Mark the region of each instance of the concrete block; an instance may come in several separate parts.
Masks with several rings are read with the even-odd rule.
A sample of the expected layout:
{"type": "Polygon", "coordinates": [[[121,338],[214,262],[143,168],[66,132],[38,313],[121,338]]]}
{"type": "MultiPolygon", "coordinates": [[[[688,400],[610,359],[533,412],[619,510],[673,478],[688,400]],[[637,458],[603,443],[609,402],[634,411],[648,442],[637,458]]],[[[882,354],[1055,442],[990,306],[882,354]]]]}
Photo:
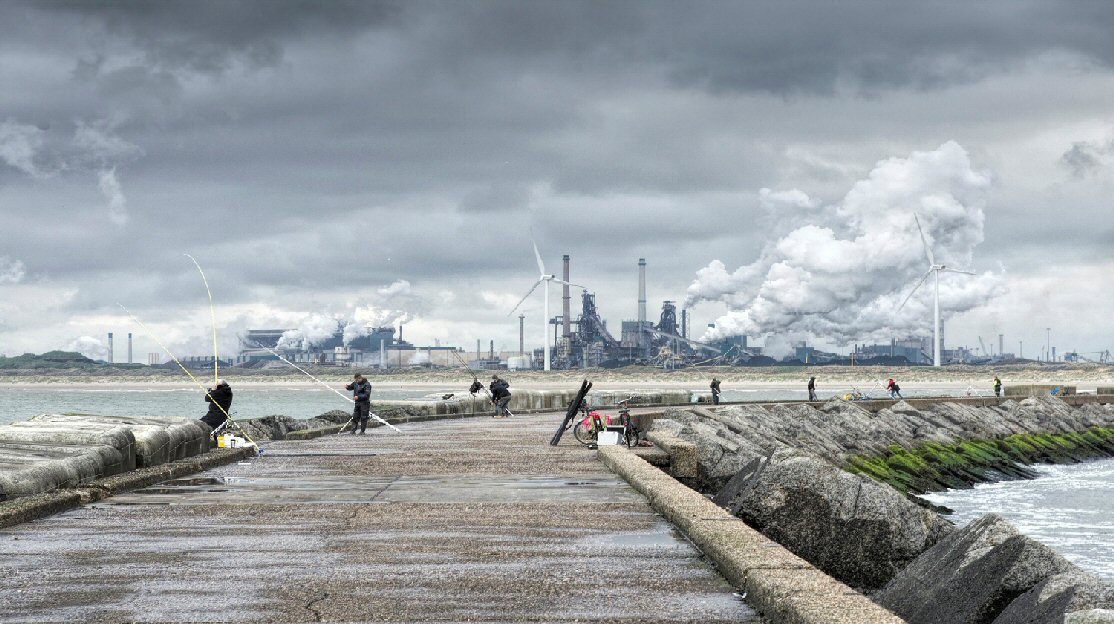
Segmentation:
{"type": "Polygon", "coordinates": [[[134,468],[134,455],[108,445],[88,446],[53,446],[30,444],[0,444],[0,501],[41,493],[60,488],[77,486],[95,479],[119,473],[134,468]]]}
{"type": "Polygon", "coordinates": [[[697,478],[699,474],[699,464],[696,446],[670,433],[661,431],[651,431],[646,437],[670,456],[670,474],[677,478],[697,478]]]}
{"type": "Polygon", "coordinates": [[[1056,388],[1060,388],[1060,395],[1073,395],[1077,394],[1077,387],[1073,385],[1059,384],[1024,384],[1020,385],[1003,386],[1003,396],[1012,398],[1023,397],[1027,397],[1048,396],[1056,388]]]}
{"type": "Polygon", "coordinates": [[[135,441],[137,467],[152,466],[206,452],[209,445],[209,428],[198,420],[173,417],[109,416],[86,414],[41,414],[20,425],[35,426],[52,425],[64,429],[97,430],[121,427],[131,432],[135,441]]]}

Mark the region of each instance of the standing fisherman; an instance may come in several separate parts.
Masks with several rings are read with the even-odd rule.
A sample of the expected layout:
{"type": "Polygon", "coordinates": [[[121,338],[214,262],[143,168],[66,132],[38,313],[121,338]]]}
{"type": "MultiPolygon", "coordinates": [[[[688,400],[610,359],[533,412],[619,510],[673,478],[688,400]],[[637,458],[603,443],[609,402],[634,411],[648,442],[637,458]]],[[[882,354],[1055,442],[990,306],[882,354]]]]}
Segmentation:
{"type": "Polygon", "coordinates": [[[224,424],[227,419],[233,396],[233,393],[229,385],[222,379],[217,379],[214,387],[209,389],[205,396],[205,401],[210,403],[207,414],[200,420],[211,427],[214,431],[224,424]]]}
{"type": "Polygon", "coordinates": [[[720,401],[719,399],[721,391],[720,390],[720,380],[713,377],[711,382],[710,387],[712,394],[713,405],[714,404],[718,405],[720,401]]]}
{"type": "Polygon", "coordinates": [[[353,425],[352,434],[356,434],[359,426],[359,434],[365,433],[370,411],[370,401],[371,385],[361,374],[357,373],[354,376],[354,381],[344,388],[353,392],[353,399],[355,403],[352,417],[353,425]]]}
{"type": "Polygon", "coordinates": [[[492,417],[510,417],[510,412],[507,408],[511,398],[511,394],[509,390],[509,383],[496,374],[492,376],[492,381],[489,386],[492,401],[495,406],[495,412],[492,417]]]}
{"type": "Polygon", "coordinates": [[[815,390],[815,378],[813,375],[809,380],[807,385],[808,395],[808,401],[812,402],[817,401],[817,396],[815,390]]]}
{"type": "Polygon", "coordinates": [[[995,396],[998,399],[1001,395],[1002,382],[997,375],[994,378],[994,385],[993,385],[995,396]]]}

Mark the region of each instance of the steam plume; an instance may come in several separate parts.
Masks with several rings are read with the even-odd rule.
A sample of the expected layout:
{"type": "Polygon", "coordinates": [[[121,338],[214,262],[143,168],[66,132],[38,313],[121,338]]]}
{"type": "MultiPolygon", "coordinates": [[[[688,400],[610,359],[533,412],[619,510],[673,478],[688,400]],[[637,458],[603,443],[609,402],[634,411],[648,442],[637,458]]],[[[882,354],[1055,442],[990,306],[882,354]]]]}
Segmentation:
{"type": "MultiPolygon", "coordinates": [[[[898,313],[897,306],[929,266],[912,215],[917,212],[937,262],[957,268],[970,268],[974,249],[983,239],[985,197],[992,181],[989,172],[973,170],[966,150],[950,140],[933,151],[912,153],[908,158],[893,158],[877,163],[866,179],[858,181],[840,202],[823,207],[799,190],[775,193],[763,188],[761,200],[774,219],[795,229],[768,243],[756,261],[729,273],[722,261],[714,260],[699,271],[687,292],[686,306],[703,301],[723,302],[730,308],[703,337],[707,341],[740,334],[754,336],[805,331],[841,344],[861,340],[887,341],[891,336],[931,332],[932,288],[924,288],[898,313]]],[[[943,274],[940,280],[941,311],[952,314],[978,307],[1003,290],[1002,276],[989,272],[974,276],[943,274]]]]}

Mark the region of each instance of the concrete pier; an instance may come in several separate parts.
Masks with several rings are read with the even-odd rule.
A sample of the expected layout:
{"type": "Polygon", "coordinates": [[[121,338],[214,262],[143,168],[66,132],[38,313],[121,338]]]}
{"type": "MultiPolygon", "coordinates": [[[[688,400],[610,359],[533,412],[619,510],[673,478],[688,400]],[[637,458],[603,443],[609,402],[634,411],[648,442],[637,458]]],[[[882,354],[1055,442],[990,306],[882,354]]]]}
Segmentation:
{"type": "Polygon", "coordinates": [[[0,560],[5,580],[0,586],[0,621],[66,621],[548,621],[759,622],[731,585],[641,496],[568,435],[558,447],[547,446],[560,417],[552,414],[503,420],[476,418],[402,424],[402,436],[381,427],[364,434],[269,443],[264,456],[125,493],[44,519],[0,530],[0,560]]]}

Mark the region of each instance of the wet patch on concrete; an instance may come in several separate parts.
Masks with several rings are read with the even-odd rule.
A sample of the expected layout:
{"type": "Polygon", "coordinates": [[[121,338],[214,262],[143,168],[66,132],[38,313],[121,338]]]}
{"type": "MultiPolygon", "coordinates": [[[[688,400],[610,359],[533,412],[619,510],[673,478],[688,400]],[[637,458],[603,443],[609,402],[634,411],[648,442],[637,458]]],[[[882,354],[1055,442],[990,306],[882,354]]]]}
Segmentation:
{"type": "Polygon", "coordinates": [[[591,621],[756,622],[757,617],[690,544],[649,508],[645,499],[595,461],[595,453],[577,445],[552,448],[545,444],[557,423],[532,423],[539,444],[523,443],[523,434],[476,419],[435,424],[434,435],[413,435],[421,425],[407,425],[403,437],[391,432],[270,444],[264,457],[128,493],[53,517],[0,532],[0,568],[9,582],[0,587],[0,619],[18,621],[94,620],[309,621],[591,621]]]}

